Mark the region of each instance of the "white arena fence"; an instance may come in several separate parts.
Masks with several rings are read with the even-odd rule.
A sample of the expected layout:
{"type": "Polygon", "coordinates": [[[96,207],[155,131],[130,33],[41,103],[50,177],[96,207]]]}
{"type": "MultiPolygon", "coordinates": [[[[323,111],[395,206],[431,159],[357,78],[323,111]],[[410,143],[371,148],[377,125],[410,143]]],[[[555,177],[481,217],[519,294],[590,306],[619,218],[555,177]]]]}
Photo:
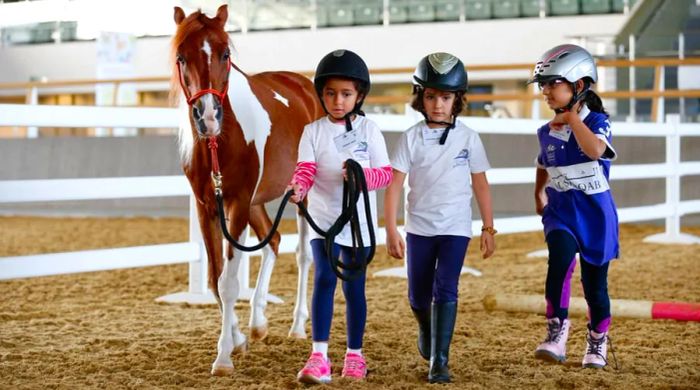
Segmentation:
{"type": "MultiPolygon", "coordinates": [[[[0,181],[0,203],[12,203],[177,196],[190,196],[190,241],[182,243],[0,258],[0,280],[93,271],[181,263],[189,263],[189,291],[179,297],[190,302],[193,297],[207,296],[207,264],[189,184],[184,176],[158,176],[86,179],[18,180],[0,181]]],[[[634,222],[666,219],[665,233],[650,237],[654,241],[672,243],[697,242],[695,238],[680,233],[680,220],[682,216],[700,212],[700,199],[680,201],[681,176],[700,175],[700,161],[680,161],[680,147],[682,137],[700,137],[700,124],[681,124],[678,116],[668,115],[666,123],[614,123],[614,137],[665,137],[666,157],[664,163],[615,165],[611,172],[611,180],[653,179],[666,178],[666,194],[664,203],[618,209],[620,222],[634,222]]],[[[18,105],[0,105],[0,126],[178,128],[177,108],[144,108],[18,105]]],[[[542,124],[542,120],[522,119],[496,119],[476,117],[459,118],[482,134],[524,134],[534,136],[534,130],[542,124]]],[[[494,168],[487,173],[491,185],[534,183],[534,166],[513,168],[494,168]]],[[[540,216],[534,215],[517,217],[499,218],[494,222],[500,233],[513,233],[541,230],[540,216]]],[[[401,115],[367,115],[386,132],[401,132],[415,123],[417,118],[413,114],[401,115]]],[[[293,253],[298,239],[296,234],[282,235],[280,253],[293,253]]],[[[241,279],[245,297],[249,291],[248,262],[244,261],[241,279]]],[[[377,231],[377,244],[385,244],[384,228],[377,231]]],[[[481,221],[473,221],[473,231],[480,232],[481,221]]]]}

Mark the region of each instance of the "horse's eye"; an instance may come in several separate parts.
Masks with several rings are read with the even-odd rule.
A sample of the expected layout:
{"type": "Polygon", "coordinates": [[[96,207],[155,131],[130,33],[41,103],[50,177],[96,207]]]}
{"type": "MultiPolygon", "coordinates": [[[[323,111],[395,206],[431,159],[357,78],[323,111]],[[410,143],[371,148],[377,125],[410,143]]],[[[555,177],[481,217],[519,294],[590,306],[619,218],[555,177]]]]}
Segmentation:
{"type": "Polygon", "coordinates": [[[185,60],[183,56],[179,54],[178,54],[176,58],[178,62],[178,63],[183,64],[185,63],[185,60]]]}
{"type": "Polygon", "coordinates": [[[230,56],[230,52],[229,51],[225,51],[223,54],[222,59],[225,60],[229,60],[230,56]]]}

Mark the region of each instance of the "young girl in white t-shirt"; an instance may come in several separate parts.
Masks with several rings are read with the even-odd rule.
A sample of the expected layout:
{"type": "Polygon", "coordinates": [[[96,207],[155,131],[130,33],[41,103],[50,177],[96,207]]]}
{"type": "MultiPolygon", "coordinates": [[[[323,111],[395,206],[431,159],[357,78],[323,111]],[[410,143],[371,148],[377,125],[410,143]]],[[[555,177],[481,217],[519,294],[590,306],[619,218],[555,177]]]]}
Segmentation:
{"type": "MultiPolygon", "coordinates": [[[[365,118],[360,110],[362,103],[370,88],[369,72],[365,63],[358,55],[348,50],[337,50],[328,54],[320,61],[315,74],[314,83],[319,97],[327,115],[306,126],[300,141],[297,167],[289,188],[294,190],[293,202],[301,202],[307,193],[309,197],[308,211],[321,229],[327,230],[341,214],[344,173],[344,162],[350,158],[356,160],[363,168],[369,191],[385,187],[391,182],[392,173],[384,140],[380,130],[375,123],[365,118]]],[[[337,278],[331,266],[324,245],[324,239],[312,230],[311,242],[315,271],[311,310],[313,347],[311,356],[297,375],[298,380],[304,383],[329,383],[331,379],[331,364],[328,355],[328,343],[333,311],[333,301],[337,278]]],[[[367,365],[361,350],[366,320],[365,275],[363,270],[358,277],[342,283],[346,304],[347,332],[347,345],[342,376],[353,379],[364,379],[367,373],[367,365]]],[[[339,255],[346,266],[351,260],[353,242],[349,224],[336,237],[332,252],[335,259],[339,255]]],[[[368,223],[372,224],[376,231],[376,195],[370,192],[371,221],[364,220],[365,211],[362,199],[357,203],[363,242],[369,242],[368,223]]],[[[367,257],[368,247],[358,249],[361,258],[367,257]]]]}
{"type": "Polygon", "coordinates": [[[407,248],[408,294],[411,307],[419,326],[418,347],[421,356],[430,362],[428,380],[432,383],[443,383],[452,381],[448,366],[449,347],[456,319],[459,277],[471,236],[471,198],[473,189],[483,221],[480,246],[484,258],[491,256],[495,249],[492,207],[489,185],[485,173],[490,167],[483,146],[477,133],[456,120],[464,105],[464,95],[467,89],[467,75],[463,63],[456,57],[447,53],[432,53],[419,62],[413,77],[414,87],[412,106],[426,118],[403,133],[392,156],[393,180],[385,194],[385,213],[388,253],[394,258],[402,258],[407,248]],[[405,244],[397,229],[397,212],[400,194],[407,174],[409,187],[405,227],[407,235],[405,244]]]}

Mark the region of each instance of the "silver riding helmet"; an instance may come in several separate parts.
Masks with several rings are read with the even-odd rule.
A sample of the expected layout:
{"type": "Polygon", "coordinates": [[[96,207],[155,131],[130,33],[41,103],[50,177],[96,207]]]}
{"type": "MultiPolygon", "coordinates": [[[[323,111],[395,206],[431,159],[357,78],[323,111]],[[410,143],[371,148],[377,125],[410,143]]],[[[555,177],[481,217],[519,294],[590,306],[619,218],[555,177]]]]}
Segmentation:
{"type": "Polygon", "coordinates": [[[533,76],[527,83],[544,82],[562,78],[572,83],[584,78],[589,78],[592,83],[596,83],[598,78],[595,62],[593,58],[589,52],[583,48],[572,44],[565,44],[554,47],[543,54],[536,64],[533,72],[533,76]]]}

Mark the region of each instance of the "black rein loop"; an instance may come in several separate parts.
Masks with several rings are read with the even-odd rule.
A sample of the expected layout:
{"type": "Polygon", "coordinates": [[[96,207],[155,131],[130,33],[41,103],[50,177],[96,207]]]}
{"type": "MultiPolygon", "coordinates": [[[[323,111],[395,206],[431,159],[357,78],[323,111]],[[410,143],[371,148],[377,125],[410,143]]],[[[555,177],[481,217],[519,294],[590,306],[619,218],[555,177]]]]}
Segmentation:
{"type": "MultiPolygon", "coordinates": [[[[341,214],[326,232],[320,228],[312,218],[303,202],[297,203],[312,229],[324,238],[325,249],[333,270],[337,277],[345,281],[351,281],[361,277],[372,260],[376,250],[376,239],[372,221],[369,194],[362,166],[354,160],[348,159],[345,164],[347,178],[344,182],[341,214]],[[333,247],[336,237],[349,221],[353,243],[351,260],[350,264],[344,264],[339,258],[333,254],[333,247]],[[366,257],[362,256],[364,245],[357,206],[360,195],[362,193],[370,241],[369,252],[366,257]]],[[[269,244],[281,221],[286,206],[294,192],[290,190],[284,195],[277,213],[271,230],[266,237],[257,244],[249,247],[240,244],[232,237],[227,229],[222,194],[216,192],[216,200],[220,223],[223,234],[228,241],[238,250],[249,252],[258,250],[269,244]]]]}

